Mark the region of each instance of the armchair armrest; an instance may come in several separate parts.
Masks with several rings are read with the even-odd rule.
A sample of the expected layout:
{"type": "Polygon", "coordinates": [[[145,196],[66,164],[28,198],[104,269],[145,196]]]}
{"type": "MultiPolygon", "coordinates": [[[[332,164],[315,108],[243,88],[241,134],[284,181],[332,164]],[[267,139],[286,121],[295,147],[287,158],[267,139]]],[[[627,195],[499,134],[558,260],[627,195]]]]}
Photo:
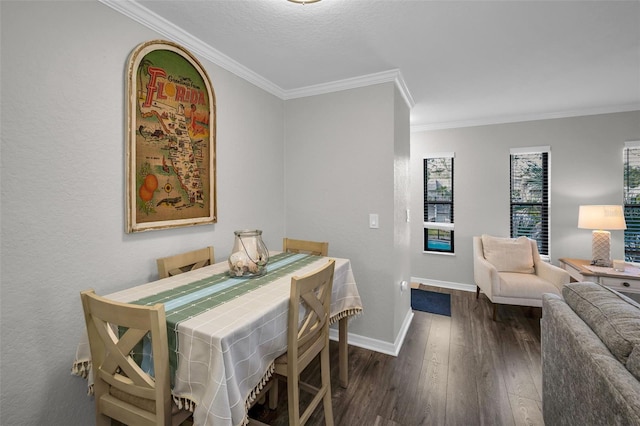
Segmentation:
{"type": "Polygon", "coordinates": [[[492,299],[493,294],[499,293],[499,278],[497,269],[492,264],[482,257],[476,256],[474,258],[474,279],[477,286],[491,299],[492,299]]]}
{"type": "Polygon", "coordinates": [[[559,267],[546,262],[541,260],[535,263],[536,275],[545,280],[551,283],[556,286],[561,294],[563,285],[570,283],[570,277],[569,273],[565,270],[559,267]]]}

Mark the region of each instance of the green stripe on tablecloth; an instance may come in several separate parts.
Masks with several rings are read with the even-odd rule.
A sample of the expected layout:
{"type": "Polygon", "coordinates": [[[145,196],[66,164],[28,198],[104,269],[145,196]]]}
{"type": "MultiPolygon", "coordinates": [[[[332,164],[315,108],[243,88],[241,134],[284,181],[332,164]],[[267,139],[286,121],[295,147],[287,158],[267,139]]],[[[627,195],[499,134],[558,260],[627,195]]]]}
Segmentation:
{"type": "MultiPolygon", "coordinates": [[[[159,303],[166,303],[181,297],[192,294],[215,285],[222,282],[230,281],[233,278],[226,272],[215,274],[197,281],[187,283],[183,285],[155,294],[145,297],[131,303],[150,306],[159,303]]],[[[293,253],[280,253],[270,258],[270,263],[276,263],[296,255],[293,253]]],[[[240,278],[236,278],[234,281],[240,282],[240,278]]],[[[271,269],[267,266],[267,272],[271,269]]],[[[248,279],[243,277],[243,280],[248,279]]]]}
{"type": "Polygon", "coordinates": [[[153,305],[157,303],[166,303],[175,298],[205,290],[208,295],[172,309],[166,311],[169,351],[170,371],[173,384],[173,378],[177,369],[178,347],[177,330],[179,323],[201,314],[231,300],[251,291],[255,290],[280,278],[317,260],[319,256],[307,255],[300,257],[300,254],[290,253],[281,253],[270,258],[270,263],[276,263],[294,257],[300,258],[270,271],[267,265],[267,273],[261,276],[250,278],[234,278],[229,276],[227,272],[218,274],[140,299],[131,303],[143,305],[153,305]],[[222,287],[221,291],[215,291],[214,286],[222,287]]]}

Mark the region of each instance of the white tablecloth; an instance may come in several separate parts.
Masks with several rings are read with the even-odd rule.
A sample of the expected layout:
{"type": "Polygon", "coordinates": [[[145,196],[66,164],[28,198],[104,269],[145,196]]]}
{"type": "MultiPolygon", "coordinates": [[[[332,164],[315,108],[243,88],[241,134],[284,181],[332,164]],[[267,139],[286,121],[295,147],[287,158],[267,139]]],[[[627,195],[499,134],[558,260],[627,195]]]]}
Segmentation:
{"type": "MultiPolygon", "coordinates": [[[[271,374],[275,358],[286,352],[288,303],[292,275],[302,275],[317,269],[325,263],[328,258],[321,258],[273,282],[216,307],[204,313],[180,323],[178,329],[179,349],[178,364],[173,391],[174,400],[194,410],[194,421],[196,425],[214,426],[225,425],[243,425],[247,423],[247,406],[255,397],[255,392],[262,387],[271,374]]],[[[349,260],[336,258],[331,308],[332,322],[362,312],[362,305],[349,260]]],[[[190,272],[167,278],[105,296],[116,301],[131,302],[153,294],[224,272],[228,267],[226,261],[190,272]]],[[[93,381],[90,372],[90,351],[86,339],[79,344],[73,369],[74,374],[88,376],[90,387],[93,381]]]]}

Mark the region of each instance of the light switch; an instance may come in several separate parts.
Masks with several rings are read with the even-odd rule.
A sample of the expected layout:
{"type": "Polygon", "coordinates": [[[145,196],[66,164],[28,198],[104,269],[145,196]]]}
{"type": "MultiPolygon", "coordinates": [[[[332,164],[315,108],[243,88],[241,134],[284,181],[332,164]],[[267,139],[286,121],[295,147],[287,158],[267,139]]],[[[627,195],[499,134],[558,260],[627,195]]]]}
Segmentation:
{"type": "Polygon", "coordinates": [[[379,223],[378,214],[370,214],[369,217],[369,227],[372,228],[379,228],[379,223]]]}

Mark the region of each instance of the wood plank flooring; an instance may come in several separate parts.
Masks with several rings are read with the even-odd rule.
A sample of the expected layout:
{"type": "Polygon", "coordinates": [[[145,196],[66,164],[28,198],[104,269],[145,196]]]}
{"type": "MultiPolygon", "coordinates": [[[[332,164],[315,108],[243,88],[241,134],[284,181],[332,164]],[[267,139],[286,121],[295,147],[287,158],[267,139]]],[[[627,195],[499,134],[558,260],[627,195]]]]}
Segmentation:
{"type": "MultiPolygon", "coordinates": [[[[491,320],[492,305],[482,293],[477,301],[475,293],[444,289],[420,285],[420,288],[451,294],[451,317],[415,311],[414,318],[399,355],[395,357],[352,346],[349,347],[350,384],[346,390],[339,386],[337,342],[331,342],[333,420],[336,426],[342,426],[495,425],[544,425],[542,417],[542,399],[540,337],[540,308],[498,306],[498,321],[491,320]]],[[[286,394],[286,383],[280,386],[279,404],[275,412],[256,405],[251,416],[273,426],[288,425],[286,394]]],[[[321,403],[307,424],[312,426],[325,424],[321,403]]],[[[310,367],[303,377],[320,377],[315,365],[310,367]]]]}

